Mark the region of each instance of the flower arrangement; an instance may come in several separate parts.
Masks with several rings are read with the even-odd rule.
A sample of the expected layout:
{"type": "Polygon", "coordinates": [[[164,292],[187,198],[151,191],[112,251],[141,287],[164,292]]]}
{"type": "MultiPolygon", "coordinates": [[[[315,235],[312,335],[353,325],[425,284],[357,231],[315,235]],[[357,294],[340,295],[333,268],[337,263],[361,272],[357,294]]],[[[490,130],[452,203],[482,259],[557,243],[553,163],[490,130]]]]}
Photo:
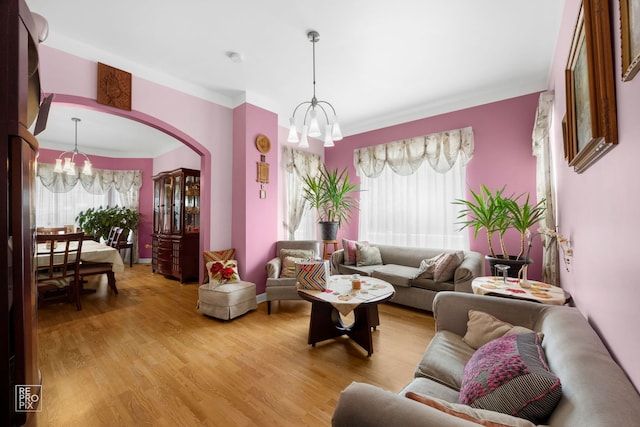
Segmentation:
{"type": "Polygon", "coordinates": [[[532,243],[531,242],[535,235],[540,235],[543,246],[546,248],[555,241],[562,255],[562,258],[565,265],[565,270],[569,273],[569,266],[571,263],[571,259],[573,256],[573,250],[569,239],[555,230],[545,226],[538,227],[537,234],[532,235],[528,232],[528,248],[527,253],[530,251],[532,243]]]}
{"type": "Polygon", "coordinates": [[[240,279],[237,272],[237,263],[234,261],[227,261],[223,262],[217,261],[211,263],[209,270],[209,275],[210,279],[213,283],[224,284],[230,281],[235,281],[240,279]]]}

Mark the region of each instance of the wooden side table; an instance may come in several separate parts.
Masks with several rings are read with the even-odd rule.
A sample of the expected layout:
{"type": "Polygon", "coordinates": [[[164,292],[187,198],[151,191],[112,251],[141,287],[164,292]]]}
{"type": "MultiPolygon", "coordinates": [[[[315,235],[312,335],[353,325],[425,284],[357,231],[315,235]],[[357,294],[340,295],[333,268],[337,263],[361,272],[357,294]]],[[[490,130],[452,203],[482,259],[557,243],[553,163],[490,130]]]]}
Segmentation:
{"type": "Polygon", "coordinates": [[[332,253],[338,250],[338,241],[336,240],[323,240],[323,246],[324,244],[323,253],[323,259],[326,260],[330,259],[332,253]],[[333,245],[333,252],[329,253],[328,250],[329,245],[333,245]]]}

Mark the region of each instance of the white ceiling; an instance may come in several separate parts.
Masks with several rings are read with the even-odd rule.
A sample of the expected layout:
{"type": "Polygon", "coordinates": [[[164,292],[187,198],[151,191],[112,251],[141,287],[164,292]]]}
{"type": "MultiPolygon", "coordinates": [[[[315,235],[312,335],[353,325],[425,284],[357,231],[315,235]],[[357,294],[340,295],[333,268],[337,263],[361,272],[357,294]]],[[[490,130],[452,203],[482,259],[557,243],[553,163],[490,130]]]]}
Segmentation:
{"type": "MultiPolygon", "coordinates": [[[[81,0],[26,0],[31,10],[44,16],[50,25],[46,45],[95,61],[99,61],[151,80],[232,108],[246,101],[278,113],[280,125],[286,126],[295,105],[312,97],[312,45],[305,34],[312,28],[321,34],[316,47],[316,92],[318,99],[330,102],[337,109],[343,133],[347,135],[543,90],[547,83],[565,1],[557,0],[327,0],[321,2],[308,0],[111,0],[107,2],[81,0]],[[243,56],[242,63],[233,63],[226,54],[234,50],[243,56]]],[[[72,148],[74,131],[71,117],[82,118],[77,130],[80,151],[107,155],[133,157],[149,149],[148,158],[167,151],[162,133],[115,116],[53,105],[47,130],[39,136],[42,145],[67,142],[72,148]]]]}

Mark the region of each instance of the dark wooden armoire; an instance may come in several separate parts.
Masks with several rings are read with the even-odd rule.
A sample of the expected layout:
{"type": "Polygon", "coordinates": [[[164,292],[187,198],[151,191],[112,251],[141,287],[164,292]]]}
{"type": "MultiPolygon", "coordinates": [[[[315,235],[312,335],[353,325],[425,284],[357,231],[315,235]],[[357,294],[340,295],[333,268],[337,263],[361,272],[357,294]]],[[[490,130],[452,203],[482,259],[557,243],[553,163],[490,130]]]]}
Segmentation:
{"type": "Polygon", "coordinates": [[[38,41],[34,20],[24,0],[2,0],[0,7],[0,137],[2,141],[0,145],[0,219],[0,270],[0,347],[2,366],[0,374],[0,425],[36,425],[34,410],[39,409],[41,382],[38,361],[37,336],[37,314],[34,273],[32,262],[34,251],[34,224],[33,189],[35,177],[35,164],[38,145],[35,137],[29,130],[38,117],[40,108],[40,84],[38,66],[38,41]],[[26,391],[23,386],[34,386],[27,389],[30,394],[29,401],[33,406],[21,406],[25,396],[19,393],[26,391]]]}

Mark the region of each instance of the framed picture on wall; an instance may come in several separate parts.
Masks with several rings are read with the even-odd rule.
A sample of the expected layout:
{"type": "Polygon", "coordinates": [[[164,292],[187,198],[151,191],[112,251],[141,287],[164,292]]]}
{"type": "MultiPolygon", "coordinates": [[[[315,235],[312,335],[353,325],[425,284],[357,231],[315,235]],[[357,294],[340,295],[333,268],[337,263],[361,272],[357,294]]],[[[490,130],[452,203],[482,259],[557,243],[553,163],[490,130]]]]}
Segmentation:
{"type": "Polygon", "coordinates": [[[565,74],[566,84],[567,111],[566,116],[567,121],[566,132],[569,164],[580,174],[618,143],[612,41],[608,0],[584,0],[581,7],[570,50],[565,74]]]}
{"type": "Polygon", "coordinates": [[[622,77],[623,81],[629,81],[635,76],[640,68],[640,0],[620,0],[620,16],[622,63],[622,77]]]}

